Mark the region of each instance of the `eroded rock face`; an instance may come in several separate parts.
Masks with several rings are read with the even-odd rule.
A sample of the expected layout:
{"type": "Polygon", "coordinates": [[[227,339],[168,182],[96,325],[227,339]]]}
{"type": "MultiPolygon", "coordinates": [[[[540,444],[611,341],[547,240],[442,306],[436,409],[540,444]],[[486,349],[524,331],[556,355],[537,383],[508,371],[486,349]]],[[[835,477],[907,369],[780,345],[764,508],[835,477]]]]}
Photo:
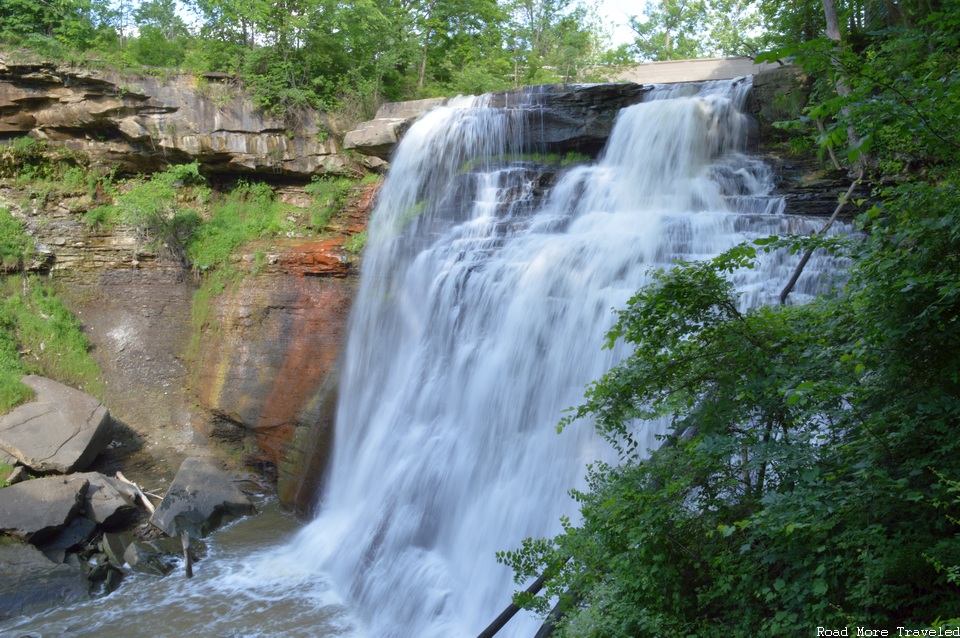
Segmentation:
{"type": "Polygon", "coordinates": [[[339,153],[337,124],[325,115],[309,110],[287,113],[284,118],[269,116],[259,110],[228,80],[199,78],[191,75],[176,75],[164,78],[152,76],[124,76],[117,73],[58,67],[52,64],[14,63],[0,59],[0,136],[27,134],[39,139],[62,142],[70,148],[87,153],[94,163],[117,166],[123,171],[134,173],[154,171],[171,163],[198,161],[210,172],[243,173],[265,172],[308,179],[313,174],[356,172],[354,161],[339,153]]]}
{"type": "Polygon", "coordinates": [[[279,258],[279,267],[286,271],[246,278],[233,290],[227,290],[217,298],[211,312],[220,331],[202,337],[197,384],[202,405],[232,422],[255,432],[264,460],[278,465],[283,455],[285,442],[291,439],[295,426],[315,422],[323,399],[325,378],[333,371],[338,357],[356,284],[354,277],[345,277],[351,265],[344,259],[341,239],[321,242],[296,242],[284,250],[279,258]]]}

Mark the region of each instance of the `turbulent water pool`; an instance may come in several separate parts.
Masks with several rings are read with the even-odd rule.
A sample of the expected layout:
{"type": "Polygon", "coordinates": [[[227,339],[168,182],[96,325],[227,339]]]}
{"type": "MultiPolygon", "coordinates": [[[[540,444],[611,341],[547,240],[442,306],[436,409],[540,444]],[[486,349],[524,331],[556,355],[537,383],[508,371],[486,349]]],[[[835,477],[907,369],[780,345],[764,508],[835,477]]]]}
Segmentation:
{"type": "Polygon", "coordinates": [[[101,638],[109,636],[139,636],[155,638],[268,636],[323,638],[354,635],[356,631],[345,608],[321,576],[302,569],[295,557],[281,550],[302,526],[292,515],[284,511],[273,500],[259,505],[260,514],[235,522],[208,539],[206,556],[194,565],[194,578],[187,580],[180,568],[164,578],[145,575],[129,575],[115,593],[91,601],[57,609],[31,618],[0,622],[0,638],[101,638]]]}

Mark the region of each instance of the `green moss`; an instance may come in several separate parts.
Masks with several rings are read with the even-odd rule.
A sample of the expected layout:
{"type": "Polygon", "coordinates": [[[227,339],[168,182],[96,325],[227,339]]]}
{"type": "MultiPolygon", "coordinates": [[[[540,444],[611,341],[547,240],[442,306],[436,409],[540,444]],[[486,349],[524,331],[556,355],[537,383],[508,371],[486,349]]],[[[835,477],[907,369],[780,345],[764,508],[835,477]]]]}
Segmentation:
{"type": "Polygon", "coordinates": [[[363,249],[367,240],[367,231],[365,230],[349,237],[343,246],[350,254],[359,254],[363,249]]]}

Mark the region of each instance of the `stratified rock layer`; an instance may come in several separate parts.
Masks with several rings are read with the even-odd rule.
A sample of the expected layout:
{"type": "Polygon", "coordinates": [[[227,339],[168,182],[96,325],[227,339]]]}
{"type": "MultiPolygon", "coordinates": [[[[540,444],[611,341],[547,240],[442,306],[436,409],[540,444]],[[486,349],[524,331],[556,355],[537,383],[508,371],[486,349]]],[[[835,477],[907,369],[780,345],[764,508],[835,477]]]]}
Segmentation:
{"type": "Polygon", "coordinates": [[[173,163],[199,161],[208,172],[249,173],[261,172],[305,178],[315,174],[355,172],[355,163],[339,152],[334,121],[322,114],[308,110],[286,113],[284,117],[274,117],[259,111],[229,79],[177,75],[161,78],[148,75],[136,76],[57,66],[43,63],[18,63],[0,59],[0,135],[28,134],[39,139],[61,142],[88,155],[93,163],[117,166],[124,172],[149,172],[173,163]]]}
{"type": "MultiPolygon", "coordinates": [[[[515,109],[521,115],[522,137],[531,149],[549,153],[578,152],[596,156],[602,148],[612,129],[614,119],[621,108],[640,102],[648,87],[630,83],[573,85],[562,84],[523,88],[492,93],[487,103],[492,107],[515,109]]],[[[394,147],[412,123],[426,111],[446,103],[444,98],[397,103],[388,103],[381,106],[374,120],[362,123],[344,137],[344,147],[387,160],[394,147]]]]}

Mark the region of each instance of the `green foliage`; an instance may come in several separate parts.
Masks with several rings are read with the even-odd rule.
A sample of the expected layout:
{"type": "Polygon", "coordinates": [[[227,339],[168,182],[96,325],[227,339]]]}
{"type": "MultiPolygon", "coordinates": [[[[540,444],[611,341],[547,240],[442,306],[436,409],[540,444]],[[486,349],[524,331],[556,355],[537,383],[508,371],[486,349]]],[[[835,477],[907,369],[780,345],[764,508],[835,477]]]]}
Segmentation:
{"type": "Polygon", "coordinates": [[[101,205],[90,209],[84,213],[83,218],[85,224],[88,228],[97,230],[106,229],[113,227],[117,219],[117,208],[111,205],[101,205]]]}
{"type": "Polygon", "coordinates": [[[33,175],[43,170],[47,162],[43,152],[46,146],[44,142],[25,136],[14,139],[0,148],[0,177],[7,178],[15,177],[25,173],[33,175]]]}
{"type": "Polygon", "coordinates": [[[33,373],[43,375],[80,389],[95,396],[101,396],[103,388],[99,368],[90,356],[88,343],[80,323],[69,311],[50,286],[32,278],[8,277],[0,281],[4,301],[0,304],[0,412],[4,412],[32,396],[32,392],[18,381],[21,375],[33,373]]]}
{"type": "MultiPolygon", "coordinates": [[[[864,234],[858,241],[823,238],[768,238],[704,263],[682,264],[658,275],[620,313],[606,345],[624,340],[632,353],[586,391],[585,400],[561,422],[561,429],[591,422],[619,453],[618,465],[593,465],[586,490],[572,493],[581,506],[582,524],[568,523],[556,539],[532,541],[498,558],[513,567],[519,581],[547,572],[545,596],[519,602],[542,611],[554,595],[566,606],[561,636],[713,635],[719,625],[727,636],[806,635],[814,627],[928,628],[955,617],[960,598],[960,503],[957,487],[960,476],[960,219],[960,99],[956,79],[960,6],[951,2],[936,5],[898,5],[903,14],[886,18],[898,28],[866,34],[866,16],[851,9],[843,19],[854,48],[819,39],[782,49],[821,81],[797,125],[826,124],[820,143],[847,151],[851,161],[869,150],[887,174],[873,195],[879,203],[857,217],[864,234]],[[840,250],[853,261],[846,286],[808,305],[741,310],[725,274],[752,263],[757,250],[840,250]],[[660,449],[644,459],[636,433],[654,419],[670,419],[671,433],[660,449]],[[846,150],[848,124],[867,142],[846,150]],[[835,91],[840,78],[852,89],[840,98],[835,91]]],[[[815,5],[775,4],[791,32],[818,35],[821,28],[815,5]]]]}
{"type": "Polygon", "coordinates": [[[362,252],[367,240],[367,231],[364,230],[349,237],[344,245],[345,250],[352,254],[358,254],[362,252]]]}
{"type": "Polygon", "coordinates": [[[128,181],[121,193],[115,195],[113,204],[96,207],[85,213],[85,222],[90,228],[108,225],[117,221],[133,228],[147,248],[154,250],[167,249],[179,259],[185,260],[187,251],[187,245],[194,231],[201,222],[196,206],[197,199],[203,201],[209,192],[198,169],[198,163],[170,166],[167,171],[155,173],[149,180],[140,179],[128,181]]]}
{"type": "Polygon", "coordinates": [[[347,197],[357,181],[346,178],[326,178],[314,176],[311,181],[304,189],[307,194],[311,196],[312,200],[310,224],[316,230],[323,230],[329,223],[331,218],[342,212],[347,197]]]}
{"type": "Polygon", "coordinates": [[[939,11],[915,11],[916,21],[908,20],[908,14],[887,17],[895,24],[886,30],[866,34],[847,24],[846,41],[854,41],[856,46],[841,46],[823,37],[792,43],[757,57],[758,61],[791,57],[818,81],[813,101],[799,121],[826,123],[826,131],[820,138],[821,145],[841,149],[853,160],[866,153],[882,172],[902,172],[953,160],[960,151],[960,115],[955,107],[960,101],[960,56],[957,45],[960,3],[952,0],[939,6],[939,11]],[[848,127],[855,129],[862,141],[860,148],[847,148],[848,127]],[[834,92],[840,82],[850,91],[845,96],[834,92]]]}
{"type": "Polygon", "coordinates": [[[194,267],[202,271],[226,265],[232,255],[241,244],[252,239],[279,235],[286,227],[286,214],[289,210],[287,206],[275,200],[273,190],[268,184],[240,182],[235,189],[213,205],[210,219],[195,228],[189,239],[187,253],[194,267]]]}
{"type": "Polygon", "coordinates": [[[23,223],[14,217],[8,209],[0,207],[0,271],[7,271],[20,269],[28,260],[33,248],[32,240],[26,233],[23,223]]]}

